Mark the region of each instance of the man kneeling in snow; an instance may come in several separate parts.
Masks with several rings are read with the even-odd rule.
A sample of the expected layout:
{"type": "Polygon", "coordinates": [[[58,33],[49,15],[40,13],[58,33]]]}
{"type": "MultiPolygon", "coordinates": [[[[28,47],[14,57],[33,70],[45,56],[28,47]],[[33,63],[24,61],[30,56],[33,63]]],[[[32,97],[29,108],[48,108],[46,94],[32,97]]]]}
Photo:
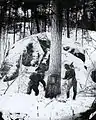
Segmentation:
{"type": "Polygon", "coordinates": [[[75,76],[75,71],[72,66],[74,65],[70,64],[72,65],[65,64],[65,68],[66,70],[64,79],[67,79],[68,80],[67,89],[67,98],[69,98],[70,94],[70,90],[73,85],[73,91],[74,95],[73,96],[73,100],[75,100],[77,92],[77,82],[75,76]]]}
{"type": "Polygon", "coordinates": [[[38,90],[39,82],[41,82],[44,88],[45,91],[46,84],[44,80],[45,73],[46,69],[46,64],[42,63],[40,65],[36,70],[38,72],[33,72],[30,76],[29,78],[30,80],[28,84],[27,93],[27,94],[31,94],[31,90],[33,89],[33,92],[34,90],[36,97],[39,93],[39,88],[38,90]]]}

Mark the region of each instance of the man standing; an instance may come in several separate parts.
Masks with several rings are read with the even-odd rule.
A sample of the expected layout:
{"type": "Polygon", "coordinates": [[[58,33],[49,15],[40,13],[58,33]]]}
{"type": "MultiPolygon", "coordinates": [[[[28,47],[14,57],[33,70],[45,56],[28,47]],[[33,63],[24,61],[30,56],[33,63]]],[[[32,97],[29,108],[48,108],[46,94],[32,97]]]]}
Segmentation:
{"type": "Polygon", "coordinates": [[[66,64],[64,65],[66,70],[65,75],[66,76],[62,79],[67,79],[68,80],[67,89],[67,98],[71,97],[70,96],[70,90],[72,86],[73,88],[73,94],[74,92],[73,96],[73,100],[75,100],[77,93],[77,81],[75,75],[75,71],[73,67],[73,65],[70,65],[66,64]]]}
{"type": "Polygon", "coordinates": [[[46,87],[46,84],[44,80],[45,73],[46,69],[46,64],[42,63],[41,63],[37,69],[34,71],[38,71],[37,72],[33,72],[30,76],[29,78],[30,80],[28,84],[27,93],[27,94],[31,94],[32,88],[35,93],[35,95],[36,97],[39,93],[39,89],[38,89],[40,81],[42,84],[45,91],[46,87]]]}

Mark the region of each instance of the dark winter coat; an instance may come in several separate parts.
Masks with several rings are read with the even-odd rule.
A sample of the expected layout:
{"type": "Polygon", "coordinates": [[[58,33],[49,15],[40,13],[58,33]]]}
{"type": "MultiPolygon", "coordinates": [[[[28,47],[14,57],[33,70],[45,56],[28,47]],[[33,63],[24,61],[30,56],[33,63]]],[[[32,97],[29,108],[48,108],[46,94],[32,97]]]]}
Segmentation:
{"type": "Polygon", "coordinates": [[[46,84],[44,80],[44,73],[34,73],[36,72],[32,73],[30,77],[29,76],[30,81],[29,81],[27,90],[27,94],[31,94],[32,88],[33,90],[34,91],[36,96],[40,93],[39,92],[38,85],[39,87],[39,82],[41,82],[44,88],[45,91],[46,84]]]}
{"type": "Polygon", "coordinates": [[[65,65],[65,67],[67,71],[65,73],[65,77],[63,78],[68,80],[67,87],[67,92],[66,90],[67,95],[67,98],[71,97],[70,96],[70,90],[72,86],[73,88],[73,94],[74,92],[73,97],[74,101],[75,100],[77,93],[77,82],[75,76],[75,71],[72,67],[71,69],[69,65],[65,65]]]}
{"type": "Polygon", "coordinates": [[[42,81],[44,78],[44,74],[40,73],[34,73],[36,72],[32,73],[30,77],[29,76],[30,82],[28,84],[32,86],[37,86],[38,87],[39,86],[39,82],[43,83],[42,82],[42,81]]]}
{"type": "Polygon", "coordinates": [[[65,73],[65,77],[63,78],[68,80],[72,78],[72,82],[73,84],[76,80],[75,76],[75,72],[74,69],[68,69],[65,73]]]}

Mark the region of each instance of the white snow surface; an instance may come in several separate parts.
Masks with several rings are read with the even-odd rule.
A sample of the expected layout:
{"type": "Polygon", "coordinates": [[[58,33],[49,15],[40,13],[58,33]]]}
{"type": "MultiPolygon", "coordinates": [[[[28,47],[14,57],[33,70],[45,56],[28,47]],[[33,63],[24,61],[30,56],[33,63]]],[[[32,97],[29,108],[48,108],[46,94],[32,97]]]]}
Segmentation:
{"type": "MultiPolygon", "coordinates": [[[[62,79],[64,76],[65,71],[64,66],[64,64],[73,62],[76,74],[76,77],[78,85],[77,84],[78,91],[76,100],[72,100],[72,97],[73,93],[71,88],[71,95],[69,99],[66,99],[66,80],[61,79],[61,95],[56,98],[52,99],[45,98],[44,96],[45,94],[43,88],[41,84],[39,86],[40,94],[37,96],[35,96],[33,90],[31,94],[32,95],[27,95],[26,92],[27,86],[29,79],[30,78],[28,78],[32,71],[33,71],[37,68],[31,67],[25,67],[22,65],[21,71],[18,78],[13,83],[8,90],[5,95],[1,95],[0,98],[0,109],[3,113],[3,118],[6,120],[10,120],[10,116],[12,118],[18,118],[16,117],[23,118],[25,115],[25,120],[64,120],[71,120],[73,113],[76,114],[86,111],[91,105],[94,100],[90,91],[90,88],[95,85],[94,81],[93,83],[89,74],[91,69],[93,69],[93,65],[92,62],[93,62],[95,66],[96,59],[95,55],[96,53],[94,46],[92,41],[89,43],[84,37],[84,42],[82,47],[82,39],[81,34],[82,36],[81,30],[78,30],[78,39],[79,40],[75,41],[75,30],[73,30],[70,39],[65,37],[67,35],[63,35],[62,43],[62,48],[64,47],[63,46],[70,46],[74,48],[78,48],[82,53],[85,49],[87,51],[86,58],[87,58],[85,63],[88,68],[88,72],[84,67],[84,63],[78,58],[62,49],[62,74],[61,72],[62,79]],[[92,54],[91,55],[91,61],[88,55],[92,54]],[[19,115],[15,114],[17,113],[21,113],[19,115]],[[12,112],[12,115],[8,114],[12,112]]],[[[6,58],[13,62],[14,63],[18,57],[23,51],[27,44],[34,41],[34,44],[37,45],[36,43],[38,42],[36,35],[32,35],[19,41],[14,45],[15,47],[14,51],[10,50],[9,56],[6,58]]],[[[1,80],[0,85],[0,94],[1,94],[5,91],[7,87],[7,83],[3,83],[1,80]]],[[[42,54],[44,53],[38,43],[38,46],[33,47],[39,50],[38,51],[42,54]]],[[[51,34],[47,32],[46,33],[46,34],[49,40],[51,40],[51,34]]],[[[47,75],[46,73],[45,80],[46,81],[47,79],[47,75]]],[[[94,35],[95,37],[96,35],[96,31],[94,35]]],[[[42,38],[42,34],[38,34],[41,35],[42,38]]]]}

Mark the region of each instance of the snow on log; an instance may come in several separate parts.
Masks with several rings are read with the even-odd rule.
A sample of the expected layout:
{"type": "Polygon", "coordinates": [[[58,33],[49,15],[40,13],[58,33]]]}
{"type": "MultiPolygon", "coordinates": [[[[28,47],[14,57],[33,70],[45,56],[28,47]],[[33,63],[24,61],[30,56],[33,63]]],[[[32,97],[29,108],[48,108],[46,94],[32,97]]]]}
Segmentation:
{"type": "Polygon", "coordinates": [[[44,42],[45,44],[48,40],[49,43],[49,37],[48,39],[49,35],[47,33],[43,33],[41,34],[42,33],[34,35],[33,35],[20,40],[21,41],[17,41],[12,47],[9,51],[9,53],[6,57],[2,64],[1,69],[0,67],[0,72],[3,79],[3,81],[9,81],[15,79],[17,77],[18,77],[20,65],[21,61],[23,65],[26,66],[34,66],[35,64],[39,64],[42,59],[43,56],[45,51],[43,49],[41,45],[42,44],[44,46],[43,44],[39,42],[39,40],[46,41],[44,42]]]}
{"type": "Polygon", "coordinates": [[[82,53],[78,50],[80,49],[74,48],[69,47],[71,46],[67,46],[62,48],[66,51],[67,51],[80,59],[84,62],[85,62],[85,57],[84,53],[82,53]]]}

